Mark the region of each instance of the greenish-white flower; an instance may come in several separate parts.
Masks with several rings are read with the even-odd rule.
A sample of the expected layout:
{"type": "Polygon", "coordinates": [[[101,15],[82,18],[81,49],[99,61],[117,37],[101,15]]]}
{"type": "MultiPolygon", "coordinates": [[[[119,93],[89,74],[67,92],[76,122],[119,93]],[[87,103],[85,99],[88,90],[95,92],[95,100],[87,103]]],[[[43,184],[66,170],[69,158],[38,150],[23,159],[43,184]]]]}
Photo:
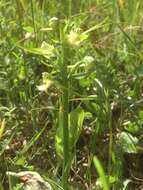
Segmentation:
{"type": "Polygon", "coordinates": [[[53,28],[55,27],[58,21],[58,18],[56,17],[52,17],[49,21],[49,26],[53,28]]]}
{"type": "Polygon", "coordinates": [[[93,68],[94,64],[94,58],[91,56],[85,56],[83,60],[83,61],[85,65],[85,70],[88,71],[93,68]]]}
{"type": "Polygon", "coordinates": [[[67,43],[68,41],[69,45],[74,46],[79,46],[81,43],[82,42],[86,39],[87,39],[88,35],[82,33],[76,32],[78,31],[71,30],[69,34],[67,36],[67,43]]]}
{"type": "Polygon", "coordinates": [[[49,78],[48,73],[44,72],[43,74],[42,72],[42,84],[37,86],[37,89],[40,91],[47,91],[49,87],[53,84],[53,81],[49,78]]]}
{"type": "Polygon", "coordinates": [[[84,62],[88,64],[90,64],[94,62],[94,58],[91,56],[85,56],[84,58],[84,62]]]}

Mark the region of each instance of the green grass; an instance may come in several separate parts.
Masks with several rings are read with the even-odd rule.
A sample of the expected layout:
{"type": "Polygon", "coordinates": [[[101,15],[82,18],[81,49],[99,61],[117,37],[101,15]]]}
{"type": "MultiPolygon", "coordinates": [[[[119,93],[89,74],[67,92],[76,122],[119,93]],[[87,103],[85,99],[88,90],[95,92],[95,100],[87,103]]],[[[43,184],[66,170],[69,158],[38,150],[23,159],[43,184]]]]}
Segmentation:
{"type": "MultiPolygon", "coordinates": [[[[103,189],[123,189],[127,178],[131,178],[131,173],[128,177],[123,175],[127,168],[124,165],[124,154],[128,153],[137,154],[142,152],[142,138],[143,120],[142,105],[143,69],[142,62],[143,58],[142,53],[142,28],[143,20],[142,16],[143,6],[142,0],[86,0],[63,0],[59,1],[55,0],[51,2],[46,0],[39,1],[33,0],[28,1],[24,0],[5,0],[1,0],[0,5],[0,47],[0,159],[0,189],[8,189],[8,183],[5,176],[7,170],[17,171],[26,170],[36,170],[42,175],[49,177],[65,189],[94,189],[98,188],[96,183],[100,177],[103,189]]],[[[134,177],[142,178],[143,174],[138,171],[134,177]]],[[[135,189],[134,185],[127,184],[127,189],[135,189]]],[[[136,168],[138,168],[138,162],[136,158],[136,168]]],[[[133,165],[130,172],[134,173],[133,165]]]]}

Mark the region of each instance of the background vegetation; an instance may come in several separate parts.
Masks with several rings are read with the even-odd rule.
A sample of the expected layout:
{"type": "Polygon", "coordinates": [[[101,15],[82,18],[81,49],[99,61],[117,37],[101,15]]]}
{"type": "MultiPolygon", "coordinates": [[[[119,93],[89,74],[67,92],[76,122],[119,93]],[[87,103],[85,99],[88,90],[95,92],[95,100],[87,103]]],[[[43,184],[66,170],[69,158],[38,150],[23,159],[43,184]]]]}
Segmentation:
{"type": "MultiPolygon", "coordinates": [[[[50,178],[65,189],[75,189],[79,190],[86,189],[101,189],[106,190],[110,189],[121,190],[125,189],[134,190],[140,188],[143,182],[142,148],[143,138],[143,108],[142,104],[143,100],[143,67],[142,63],[143,59],[142,48],[143,36],[143,0],[61,0],[59,1],[55,0],[0,0],[0,32],[1,36],[0,43],[0,154],[0,190],[8,189],[8,182],[5,174],[7,170],[14,171],[30,170],[38,172],[46,178],[50,178]]],[[[20,187],[16,186],[12,189],[20,189],[20,187]]]]}

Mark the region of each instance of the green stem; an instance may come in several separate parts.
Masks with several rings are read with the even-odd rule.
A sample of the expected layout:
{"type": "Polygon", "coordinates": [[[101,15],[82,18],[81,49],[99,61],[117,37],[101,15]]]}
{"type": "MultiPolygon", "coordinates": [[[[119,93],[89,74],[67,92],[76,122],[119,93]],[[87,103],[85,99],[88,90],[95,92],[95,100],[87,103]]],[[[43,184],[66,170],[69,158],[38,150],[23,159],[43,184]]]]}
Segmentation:
{"type": "Polygon", "coordinates": [[[69,88],[68,73],[67,69],[68,63],[68,59],[69,49],[66,44],[65,38],[63,32],[61,32],[62,50],[63,55],[62,56],[63,60],[62,61],[61,73],[62,79],[62,86],[63,84],[62,93],[62,105],[61,107],[63,115],[63,152],[64,156],[63,167],[63,171],[62,178],[63,186],[64,190],[65,190],[69,189],[67,187],[68,171],[68,165],[70,157],[69,150],[69,126],[68,122],[69,104],[69,88]]]}
{"type": "Polygon", "coordinates": [[[112,120],[111,116],[112,117],[110,112],[109,125],[108,123],[109,127],[109,150],[108,163],[108,175],[110,176],[111,175],[111,171],[112,159],[112,152],[113,146],[112,148],[113,144],[113,134],[112,127],[111,118],[112,120]]]}
{"type": "Polygon", "coordinates": [[[34,9],[33,1],[31,0],[31,9],[32,19],[34,31],[35,37],[35,42],[37,46],[37,35],[35,22],[34,9]]]}
{"type": "Polygon", "coordinates": [[[20,36],[23,36],[22,24],[23,20],[23,9],[21,5],[20,4],[19,0],[16,0],[17,11],[18,15],[19,28],[19,32],[20,36]]]}

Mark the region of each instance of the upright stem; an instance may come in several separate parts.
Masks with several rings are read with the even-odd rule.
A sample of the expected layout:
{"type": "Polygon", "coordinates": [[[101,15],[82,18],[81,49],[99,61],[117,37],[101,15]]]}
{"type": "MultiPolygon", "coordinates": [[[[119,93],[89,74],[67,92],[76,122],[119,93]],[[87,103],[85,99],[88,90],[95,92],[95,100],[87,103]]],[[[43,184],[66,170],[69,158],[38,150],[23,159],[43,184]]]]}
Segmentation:
{"type": "Polygon", "coordinates": [[[108,125],[109,129],[109,150],[108,155],[109,153],[108,158],[108,174],[110,177],[111,173],[112,159],[113,144],[113,137],[112,124],[111,119],[112,121],[112,114],[110,110],[109,117],[108,125]]]}
{"type": "Polygon", "coordinates": [[[61,110],[63,114],[63,155],[64,153],[63,170],[62,178],[63,186],[64,190],[66,190],[68,189],[67,184],[68,175],[68,171],[69,155],[70,157],[69,150],[69,126],[68,122],[69,104],[69,88],[68,73],[67,68],[69,60],[68,53],[69,55],[69,50],[66,44],[65,38],[63,32],[61,32],[62,50],[62,58],[63,58],[61,67],[62,85],[63,85],[62,90],[62,103],[61,110]]]}
{"type": "Polygon", "coordinates": [[[19,0],[16,0],[17,11],[18,15],[19,28],[19,32],[18,30],[20,36],[22,37],[23,35],[22,25],[23,19],[23,9],[21,5],[19,0]]]}
{"type": "Polygon", "coordinates": [[[112,164],[112,160],[113,146],[113,136],[112,121],[112,113],[111,106],[109,100],[109,95],[107,90],[106,95],[106,107],[108,115],[108,121],[109,135],[109,142],[108,157],[108,176],[112,175],[111,174],[112,164]]]}
{"type": "Polygon", "coordinates": [[[32,19],[34,31],[35,37],[36,46],[37,44],[37,33],[36,29],[35,20],[34,9],[33,0],[31,0],[31,9],[32,19]]]}

